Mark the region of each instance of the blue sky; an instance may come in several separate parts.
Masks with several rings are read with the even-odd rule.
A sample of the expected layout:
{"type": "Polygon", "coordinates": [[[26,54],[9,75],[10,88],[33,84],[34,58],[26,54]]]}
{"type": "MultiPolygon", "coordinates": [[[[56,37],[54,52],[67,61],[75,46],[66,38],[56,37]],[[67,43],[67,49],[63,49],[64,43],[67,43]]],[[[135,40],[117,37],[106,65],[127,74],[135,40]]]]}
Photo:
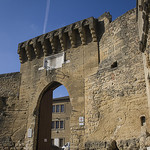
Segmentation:
{"type": "Polygon", "coordinates": [[[64,97],[64,96],[68,96],[68,92],[66,88],[62,85],[60,86],[53,91],[53,98],[64,97]]]}
{"type": "MultiPolygon", "coordinates": [[[[19,58],[17,52],[18,43],[22,42],[42,34],[43,32],[44,23],[47,0],[0,0],[0,20],[1,18],[0,25],[0,74],[19,71],[20,67],[19,58]]],[[[96,18],[103,14],[104,12],[108,11],[113,15],[113,20],[127,11],[135,7],[136,5],[136,0],[78,0],[50,0],[48,19],[47,23],[46,32],[48,32],[72,23],[92,16],[96,18]]]]}
{"type": "Polygon", "coordinates": [[[48,1],[50,2],[49,9],[49,13],[47,13],[47,20],[45,24],[45,32],[49,32],[58,28],[60,28],[66,25],[72,24],[72,23],[92,16],[97,18],[105,12],[110,12],[113,17],[113,21],[115,19],[136,6],[136,0],[1,0],[0,3],[0,61],[0,74],[14,72],[18,72],[20,69],[20,65],[19,58],[17,53],[18,43],[22,42],[40,35],[43,34],[44,22],[45,22],[46,10],[48,1]]]}

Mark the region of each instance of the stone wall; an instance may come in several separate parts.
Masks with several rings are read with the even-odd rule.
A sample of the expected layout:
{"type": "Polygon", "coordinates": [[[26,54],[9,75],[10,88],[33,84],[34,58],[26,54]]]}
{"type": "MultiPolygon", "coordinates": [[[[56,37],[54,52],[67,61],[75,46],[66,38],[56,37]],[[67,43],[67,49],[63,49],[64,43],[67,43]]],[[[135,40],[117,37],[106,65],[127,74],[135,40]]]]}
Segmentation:
{"type": "Polygon", "coordinates": [[[66,52],[66,58],[71,62],[64,64],[63,63],[63,67],[56,70],[47,71],[49,70],[38,70],[39,68],[43,66],[43,58],[41,59],[34,60],[30,62],[27,62],[21,65],[21,69],[22,77],[20,91],[20,99],[19,97],[20,103],[21,103],[23,108],[28,110],[27,116],[28,120],[26,120],[25,124],[27,124],[25,139],[26,143],[25,142],[26,148],[27,149],[32,149],[34,143],[36,147],[36,140],[34,141],[37,130],[36,125],[38,122],[36,118],[39,116],[34,115],[34,112],[37,107],[38,110],[42,94],[51,84],[52,83],[57,81],[65,86],[69,94],[72,110],[70,119],[70,123],[71,137],[70,141],[72,144],[71,146],[75,148],[80,148],[80,149],[84,148],[84,127],[80,127],[79,124],[79,117],[85,115],[84,108],[84,76],[92,73],[94,69],[94,68],[98,67],[98,60],[96,56],[97,52],[97,44],[95,43],[91,43],[85,46],[81,46],[78,48],[71,49],[66,52]],[[30,127],[34,132],[32,138],[28,138],[27,136],[27,132],[30,127]],[[91,61],[95,61],[95,64],[91,62],[91,68],[90,65],[90,61],[86,61],[91,53],[91,61]],[[91,48],[93,48],[93,51],[91,52],[91,48]],[[86,72],[86,74],[85,75],[84,68],[86,72]]]}
{"type": "Polygon", "coordinates": [[[138,28],[136,20],[135,9],[131,10],[108,25],[100,41],[100,63],[98,71],[96,74],[87,78],[85,83],[86,85],[85,93],[86,105],[85,109],[86,127],[85,134],[87,142],[86,147],[90,149],[95,146],[87,146],[91,142],[100,141],[99,149],[106,149],[110,144],[110,140],[115,141],[119,149],[121,149],[120,144],[122,140],[122,149],[130,149],[130,143],[127,147],[126,141],[130,141],[130,139],[136,138],[134,142],[130,142],[133,147],[138,149],[139,145],[139,140],[143,131],[141,127],[141,122],[140,117],[143,116],[146,118],[145,131],[149,132],[149,122],[148,105],[146,91],[146,86],[141,52],[139,50],[138,39],[139,41],[138,32],[138,28]]]}
{"type": "Polygon", "coordinates": [[[0,77],[0,148],[1,150],[5,149],[6,150],[18,148],[21,149],[22,146],[23,148],[23,145],[21,145],[22,141],[24,138],[24,132],[22,132],[22,129],[23,125],[19,123],[21,118],[24,117],[24,113],[22,110],[22,108],[18,107],[19,99],[19,89],[20,85],[21,75],[18,71],[17,73],[1,74],[0,77]],[[17,135],[16,137],[16,133],[20,133],[17,135]]]}
{"type": "MultiPolygon", "coordinates": [[[[122,16],[111,22],[111,14],[105,13],[97,19],[92,17],[54,31],[45,34],[19,44],[18,51],[21,64],[21,69],[20,73],[16,73],[0,75],[0,134],[0,149],[17,149],[36,150],[38,134],[39,113],[40,103],[45,92],[50,89],[55,89],[54,85],[59,83],[64,85],[68,91],[71,104],[70,129],[70,136],[71,150],[110,149],[110,150],[141,149],[150,146],[150,140],[149,107],[147,98],[149,87],[149,71],[145,72],[146,64],[146,58],[139,49],[139,38],[141,29],[141,25],[138,26],[136,9],[132,9],[122,16]],[[62,53],[64,57],[64,62],[58,66],[62,66],[55,69],[56,58],[58,53],[62,53]],[[85,120],[81,126],[79,123],[79,117],[83,117],[85,120]],[[48,62],[51,58],[54,65],[52,69],[48,62]],[[32,134],[28,137],[28,131],[32,134]],[[46,56],[52,56],[49,58],[46,56]]],[[[146,44],[146,49],[150,48],[146,44]]],[[[150,38],[148,37],[148,42],[150,38]]]]}
{"type": "Polygon", "coordinates": [[[29,150],[33,149],[35,150],[38,137],[38,125],[39,121],[38,119],[40,114],[35,114],[35,109],[38,113],[40,107],[40,103],[44,92],[51,88],[51,90],[55,88],[50,86],[58,82],[64,85],[68,91],[72,110],[70,118],[70,130],[71,134],[70,137],[71,149],[84,149],[84,126],[79,126],[79,117],[85,117],[85,111],[84,82],[84,78],[96,72],[98,68],[98,50],[96,37],[95,30],[96,29],[95,25],[96,19],[91,17],[91,18],[80,21],[68,26],[46,34],[22,43],[19,45],[18,52],[20,57],[21,65],[21,74],[22,74],[20,90],[20,95],[19,100],[22,108],[28,111],[27,112],[26,116],[28,119],[24,119],[24,124],[27,125],[25,131],[25,149],[29,150]],[[65,57],[62,67],[58,68],[49,69],[50,66],[43,65],[46,56],[48,55],[52,56],[53,59],[57,57],[56,54],[61,53],[63,52],[65,57]],[[28,129],[32,129],[32,136],[28,138],[28,129]],[[64,41],[67,39],[67,42],[64,41]]]}

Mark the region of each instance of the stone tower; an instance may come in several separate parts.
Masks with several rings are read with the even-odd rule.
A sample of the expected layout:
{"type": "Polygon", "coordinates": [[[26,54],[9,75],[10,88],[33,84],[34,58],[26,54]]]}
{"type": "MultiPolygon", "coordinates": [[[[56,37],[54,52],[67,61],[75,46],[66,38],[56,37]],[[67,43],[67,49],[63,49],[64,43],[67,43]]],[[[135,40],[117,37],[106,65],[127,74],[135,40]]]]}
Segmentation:
{"type": "Polygon", "coordinates": [[[71,150],[85,150],[96,149],[104,150],[108,149],[113,150],[130,150],[132,149],[143,150],[150,147],[150,107],[150,97],[149,52],[149,28],[150,2],[147,0],[138,0],[136,8],[129,11],[112,22],[110,13],[105,13],[98,18],[88,18],[42,35],[19,44],[18,48],[18,52],[21,64],[20,73],[9,74],[5,75],[0,75],[0,80],[1,86],[0,91],[1,95],[0,104],[1,115],[0,140],[0,149],[15,149],[38,150],[43,149],[47,150],[51,149],[51,126],[52,94],[54,89],[63,84],[68,91],[71,105],[70,126],[70,140],[71,150]],[[5,83],[9,81],[8,85],[5,83]]]}

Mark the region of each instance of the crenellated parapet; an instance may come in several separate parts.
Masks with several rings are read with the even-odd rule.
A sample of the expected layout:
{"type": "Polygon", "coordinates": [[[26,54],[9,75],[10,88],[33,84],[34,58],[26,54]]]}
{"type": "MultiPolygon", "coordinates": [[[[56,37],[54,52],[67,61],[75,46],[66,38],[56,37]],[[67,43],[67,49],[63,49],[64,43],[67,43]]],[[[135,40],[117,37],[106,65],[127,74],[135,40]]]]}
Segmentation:
{"type": "Polygon", "coordinates": [[[29,40],[19,44],[18,47],[18,51],[20,62],[23,63],[27,61],[31,61],[36,58],[39,58],[43,56],[48,56],[52,54],[56,54],[64,51],[70,48],[75,48],[81,45],[85,45],[93,41],[93,42],[97,42],[97,34],[96,30],[97,24],[97,19],[96,19],[92,17],[87,19],[86,19],[72,24],[56,30],[47,33],[29,40]]]}

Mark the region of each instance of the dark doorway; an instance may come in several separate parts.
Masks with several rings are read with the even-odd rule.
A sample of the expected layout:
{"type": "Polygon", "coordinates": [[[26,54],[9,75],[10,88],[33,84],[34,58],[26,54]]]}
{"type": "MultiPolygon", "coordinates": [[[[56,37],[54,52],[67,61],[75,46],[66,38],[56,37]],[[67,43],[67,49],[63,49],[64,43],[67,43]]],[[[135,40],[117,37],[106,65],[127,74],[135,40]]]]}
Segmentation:
{"type": "Polygon", "coordinates": [[[57,87],[61,85],[61,84],[57,82],[53,82],[42,95],[41,99],[40,100],[39,109],[38,122],[37,139],[37,146],[36,150],[50,150],[52,149],[51,142],[51,132],[52,116],[52,106],[53,94],[53,90],[57,88],[57,87]]]}
{"type": "Polygon", "coordinates": [[[48,90],[43,96],[40,104],[39,116],[39,120],[38,137],[38,150],[50,150],[51,144],[51,124],[52,112],[51,114],[52,106],[52,90],[48,90]]]}

